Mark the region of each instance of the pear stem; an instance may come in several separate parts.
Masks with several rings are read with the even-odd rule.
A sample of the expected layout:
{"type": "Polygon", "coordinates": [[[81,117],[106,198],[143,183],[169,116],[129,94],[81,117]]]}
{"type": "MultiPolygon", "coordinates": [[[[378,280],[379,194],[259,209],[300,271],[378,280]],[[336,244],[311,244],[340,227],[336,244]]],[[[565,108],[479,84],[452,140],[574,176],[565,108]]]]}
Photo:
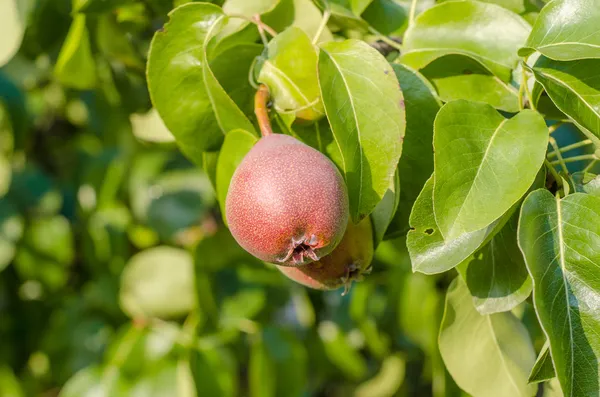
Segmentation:
{"type": "Polygon", "coordinates": [[[270,120],[268,113],[268,109],[267,104],[269,100],[270,96],[269,91],[267,85],[261,84],[258,89],[255,95],[254,108],[255,113],[262,136],[265,137],[273,134],[273,132],[270,120]]]}

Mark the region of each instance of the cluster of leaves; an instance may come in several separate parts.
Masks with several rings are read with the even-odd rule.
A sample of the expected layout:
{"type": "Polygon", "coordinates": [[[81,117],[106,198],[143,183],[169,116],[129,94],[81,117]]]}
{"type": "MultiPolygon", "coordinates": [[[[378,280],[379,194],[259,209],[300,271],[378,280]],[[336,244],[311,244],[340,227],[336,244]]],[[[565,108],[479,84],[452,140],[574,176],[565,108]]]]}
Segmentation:
{"type": "Polygon", "coordinates": [[[600,178],[597,174],[600,151],[600,5],[599,0],[460,0],[454,1],[412,0],[229,0],[204,3],[181,0],[10,0],[0,3],[0,267],[0,395],[119,396],[393,396],[596,396],[600,391],[600,178]],[[341,171],[348,187],[352,220],[371,216],[378,246],[371,275],[342,298],[339,292],[317,293],[294,285],[273,268],[244,253],[224,226],[224,201],[234,169],[259,138],[252,100],[259,82],[271,88],[273,126],[328,155],[341,171]]]}

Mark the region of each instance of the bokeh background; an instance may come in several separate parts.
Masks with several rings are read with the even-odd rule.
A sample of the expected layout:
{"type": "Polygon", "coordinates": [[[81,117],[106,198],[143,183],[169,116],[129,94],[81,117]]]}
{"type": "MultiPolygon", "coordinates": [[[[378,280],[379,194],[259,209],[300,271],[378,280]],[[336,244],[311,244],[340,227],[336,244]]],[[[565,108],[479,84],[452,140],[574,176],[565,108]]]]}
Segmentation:
{"type": "MultiPolygon", "coordinates": [[[[209,176],[182,156],[150,103],[145,80],[146,53],[153,34],[166,21],[168,11],[185,1],[149,0],[72,2],[68,0],[0,0],[0,50],[17,54],[0,69],[0,397],[38,397],[351,396],[464,396],[445,370],[437,349],[437,333],[443,310],[444,291],[456,273],[429,276],[412,274],[403,236],[383,242],[377,251],[372,274],[343,297],[340,291],[324,292],[310,291],[287,280],[271,266],[263,264],[240,249],[224,227],[209,176]],[[17,19],[8,19],[16,4],[17,19]]],[[[529,302],[516,309],[540,349],[543,339],[529,302]]],[[[558,137],[562,145],[580,139],[567,127],[558,137]]],[[[418,7],[434,3],[423,0],[418,7]]]]}

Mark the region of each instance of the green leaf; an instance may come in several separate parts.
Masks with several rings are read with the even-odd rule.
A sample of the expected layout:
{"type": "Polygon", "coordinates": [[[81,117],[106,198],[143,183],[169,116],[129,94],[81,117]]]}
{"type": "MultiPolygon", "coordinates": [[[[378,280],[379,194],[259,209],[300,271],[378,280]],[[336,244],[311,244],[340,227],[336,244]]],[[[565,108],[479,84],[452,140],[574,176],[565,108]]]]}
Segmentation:
{"type": "Polygon", "coordinates": [[[235,362],[235,358],[230,351],[223,348],[218,348],[212,347],[209,349],[203,349],[192,352],[191,361],[191,366],[195,381],[198,396],[212,396],[233,397],[238,395],[237,389],[239,381],[237,373],[238,369],[235,362]]]}
{"type": "Polygon", "coordinates": [[[576,172],[570,177],[573,181],[574,187],[576,192],[585,193],[593,195],[600,197],[600,175],[582,172],[576,172]]]}
{"type": "Polygon", "coordinates": [[[511,310],[526,299],[532,292],[532,283],[527,271],[524,260],[517,243],[517,230],[519,215],[516,211],[511,218],[497,234],[481,249],[474,254],[473,258],[465,262],[458,268],[461,275],[466,283],[473,298],[476,309],[482,314],[489,314],[511,310]]]}
{"type": "MultiPolygon", "coordinates": [[[[263,49],[263,45],[243,43],[231,47],[225,50],[220,53],[210,61],[210,66],[219,82],[227,93],[244,114],[252,114],[254,110],[254,97],[256,90],[250,84],[247,72],[251,69],[256,57],[262,53],[263,49]]],[[[219,45],[216,49],[222,49],[219,45]]]]}
{"type": "Polygon", "coordinates": [[[436,288],[435,278],[418,273],[414,273],[407,276],[402,286],[401,292],[398,297],[399,316],[398,317],[400,329],[411,341],[417,345],[425,352],[430,355],[437,355],[438,347],[437,336],[439,329],[439,322],[441,318],[441,297],[436,288]]]}
{"type": "Polygon", "coordinates": [[[257,80],[267,85],[274,102],[275,109],[281,113],[294,113],[299,119],[314,120],[321,118],[324,114],[323,104],[321,100],[317,75],[317,52],[310,39],[300,28],[290,27],[279,34],[269,42],[268,51],[268,57],[264,62],[257,80]]]}
{"type": "Polygon", "coordinates": [[[144,71],[144,64],[138,52],[131,41],[127,33],[117,21],[113,15],[107,14],[99,18],[97,26],[97,38],[98,46],[102,53],[111,60],[122,62],[126,66],[140,71],[144,71]]]}
{"type": "Polygon", "coordinates": [[[223,144],[218,158],[216,174],[217,195],[224,222],[227,223],[226,218],[226,210],[225,206],[227,194],[232,176],[240,163],[246,155],[258,140],[256,136],[244,130],[233,130],[227,135],[223,144]]]}
{"type": "Polygon", "coordinates": [[[540,323],[550,343],[550,352],[558,378],[565,396],[596,395],[600,392],[600,370],[598,365],[600,354],[600,314],[597,309],[600,301],[600,279],[597,272],[600,256],[600,197],[579,193],[572,194],[563,199],[556,198],[546,190],[540,189],[531,193],[523,203],[519,226],[519,245],[525,257],[528,270],[534,282],[533,300],[540,323]]]}
{"type": "Polygon", "coordinates": [[[367,372],[367,364],[361,354],[353,347],[349,343],[345,334],[338,327],[335,323],[328,321],[324,321],[319,324],[318,329],[319,336],[322,342],[326,357],[347,377],[355,380],[359,380],[365,376],[367,372]]]}
{"type": "Polygon", "coordinates": [[[403,144],[403,152],[398,165],[398,171],[400,179],[400,200],[397,212],[391,228],[401,234],[407,233],[409,226],[409,215],[414,203],[426,182],[433,172],[433,126],[435,117],[440,108],[440,104],[433,89],[419,73],[407,67],[397,64],[391,64],[404,94],[404,103],[406,111],[406,133],[403,144]]]}
{"type": "Polygon", "coordinates": [[[544,161],[547,145],[548,133],[544,120],[538,113],[528,110],[523,111],[510,119],[506,119],[489,105],[460,100],[446,104],[439,112],[435,121],[434,143],[435,183],[433,198],[436,221],[444,238],[452,240],[465,233],[474,232],[489,225],[501,216],[524,195],[532,184],[544,161]]]}
{"type": "Polygon", "coordinates": [[[542,10],[536,20],[532,31],[524,48],[519,51],[519,55],[526,56],[537,50],[547,57],[558,60],[571,60],[600,57],[600,32],[597,27],[600,22],[600,8],[597,0],[556,0],[547,4],[542,10]]]}
{"type": "Polygon", "coordinates": [[[78,372],[67,382],[59,393],[58,397],[110,397],[127,394],[125,381],[116,368],[110,367],[106,369],[96,366],[90,366],[78,372]]]}
{"type": "Polygon", "coordinates": [[[10,186],[11,178],[12,173],[11,164],[7,158],[0,152],[0,198],[5,195],[8,190],[10,186]]]}
{"type": "Polygon", "coordinates": [[[486,103],[498,109],[510,112],[519,112],[518,91],[511,84],[503,81],[494,75],[478,61],[465,55],[452,54],[443,56],[431,62],[420,71],[434,86],[440,98],[445,102],[462,99],[486,103]]]}
{"type": "Polygon", "coordinates": [[[20,47],[25,29],[25,20],[23,10],[25,3],[19,0],[5,0],[0,3],[0,15],[2,15],[2,22],[0,25],[0,37],[3,37],[0,41],[0,67],[7,63],[16,53],[20,47]]]}
{"type": "Polygon", "coordinates": [[[413,271],[427,274],[431,274],[444,272],[460,264],[481,246],[493,235],[500,221],[495,222],[490,226],[474,232],[464,233],[455,240],[445,240],[441,234],[435,219],[433,208],[433,175],[426,183],[422,191],[416,200],[410,216],[411,229],[407,236],[407,245],[410,256],[413,271]]]}
{"type": "Polygon", "coordinates": [[[355,223],[371,212],[382,198],[389,187],[400,157],[405,127],[404,111],[402,105],[403,97],[393,71],[383,56],[365,43],[355,40],[347,40],[343,42],[331,42],[322,46],[319,57],[319,78],[322,97],[335,140],[342,155],[342,162],[337,164],[345,178],[349,194],[351,217],[355,223]]]}
{"type": "Polygon", "coordinates": [[[36,280],[41,282],[50,290],[56,290],[65,285],[68,279],[68,269],[75,258],[74,238],[71,226],[67,219],[61,216],[37,218],[28,224],[15,259],[16,270],[23,280],[36,280]]]}
{"type": "Polygon", "coordinates": [[[376,206],[370,215],[372,223],[375,243],[375,247],[383,240],[384,236],[394,217],[397,210],[400,198],[401,189],[400,186],[400,180],[397,171],[392,183],[382,199],[376,206]]]}
{"type": "Polygon", "coordinates": [[[265,343],[261,337],[257,337],[251,344],[249,366],[249,395],[252,397],[272,397],[276,395],[276,373],[275,364],[269,355],[266,348],[265,343]]]}
{"type": "Polygon", "coordinates": [[[153,108],[144,114],[131,114],[130,119],[132,126],[133,134],[139,139],[144,141],[164,143],[165,142],[173,142],[175,139],[171,133],[164,124],[155,108],[153,108]]]}
{"type": "Polygon", "coordinates": [[[224,326],[234,326],[243,321],[253,318],[258,315],[265,305],[266,299],[265,291],[258,289],[245,289],[232,296],[227,297],[225,301],[223,302],[220,315],[221,324],[224,326]]]}
{"type": "Polygon", "coordinates": [[[488,3],[496,4],[513,12],[519,14],[523,14],[526,10],[526,5],[524,4],[526,0],[478,0],[483,2],[488,3]]]}
{"type": "Polygon", "coordinates": [[[460,278],[456,278],[450,286],[447,293],[445,311],[439,334],[439,348],[446,367],[459,386],[474,397],[493,397],[518,396],[529,397],[535,394],[535,385],[528,385],[527,379],[529,372],[535,361],[535,352],[526,329],[520,321],[510,312],[487,315],[480,315],[473,305],[472,299],[466,286],[460,278]]]}
{"type": "Polygon", "coordinates": [[[82,90],[93,88],[96,84],[96,65],[92,53],[89,34],[86,24],[86,15],[80,14],[75,16],[60,52],[55,66],[54,73],[58,80],[66,86],[82,90]]]}
{"type": "Polygon", "coordinates": [[[15,375],[11,367],[5,364],[0,367],[0,394],[4,397],[26,397],[19,382],[19,379],[15,375]]]}
{"type": "Polygon", "coordinates": [[[195,282],[193,260],[189,253],[184,250],[163,246],[159,246],[141,252],[131,257],[124,270],[121,279],[120,301],[122,309],[131,317],[142,317],[175,318],[184,316],[196,307],[195,282]]]}
{"type": "Polygon", "coordinates": [[[441,56],[451,54],[462,54],[473,58],[478,61],[503,81],[508,82],[511,76],[511,71],[517,64],[518,60],[517,51],[525,42],[530,31],[530,26],[519,16],[497,5],[467,0],[461,1],[444,2],[423,12],[406,32],[403,43],[405,51],[402,55],[401,62],[418,70],[441,56]]]}
{"type": "Polygon", "coordinates": [[[148,84],[152,101],[168,129],[173,133],[181,150],[198,164],[202,165],[202,152],[218,148],[222,142],[224,133],[237,128],[254,131],[254,127],[221,86],[209,66],[206,52],[207,44],[227,19],[219,7],[204,3],[188,3],[170,12],[170,20],[163,29],[155,34],[150,48],[148,62],[148,84]]]}
{"type": "MultiPolygon", "coordinates": [[[[294,21],[292,25],[301,28],[312,40],[317,33],[323,16],[323,15],[317,6],[310,0],[294,0],[294,21]]],[[[333,36],[330,30],[326,27],[325,27],[316,43],[324,43],[329,41],[333,41],[333,36]]]]}
{"type": "Polygon", "coordinates": [[[530,374],[528,381],[530,383],[536,383],[546,381],[556,377],[556,374],[553,366],[552,359],[550,355],[549,344],[550,343],[546,342],[543,347],[530,374]]]}
{"type": "Polygon", "coordinates": [[[407,13],[401,5],[392,0],[373,0],[361,15],[361,17],[380,33],[384,35],[390,35],[402,28],[406,23],[408,19],[407,13]]]}
{"type": "Polygon", "coordinates": [[[350,7],[350,8],[355,15],[361,15],[374,0],[348,0],[350,7]]]}
{"type": "Polygon", "coordinates": [[[307,352],[302,340],[298,338],[296,334],[292,332],[276,326],[267,326],[263,332],[263,340],[266,348],[266,352],[274,364],[276,384],[276,396],[287,397],[293,397],[303,395],[307,389],[308,359],[307,352]]]}
{"type": "Polygon", "coordinates": [[[75,2],[78,6],[74,7],[74,12],[89,13],[104,13],[112,10],[120,6],[122,6],[132,2],[131,0],[80,0],[75,2]]]}
{"type": "Polygon", "coordinates": [[[382,363],[380,371],[372,378],[358,385],[354,395],[357,397],[381,397],[394,396],[400,388],[404,380],[405,374],[406,361],[398,353],[385,358],[382,363]]]}
{"type": "Polygon", "coordinates": [[[596,139],[600,139],[600,59],[595,59],[560,62],[541,56],[534,66],[533,71],[536,79],[544,88],[558,109],[573,119],[576,123],[592,133],[596,139]]]}

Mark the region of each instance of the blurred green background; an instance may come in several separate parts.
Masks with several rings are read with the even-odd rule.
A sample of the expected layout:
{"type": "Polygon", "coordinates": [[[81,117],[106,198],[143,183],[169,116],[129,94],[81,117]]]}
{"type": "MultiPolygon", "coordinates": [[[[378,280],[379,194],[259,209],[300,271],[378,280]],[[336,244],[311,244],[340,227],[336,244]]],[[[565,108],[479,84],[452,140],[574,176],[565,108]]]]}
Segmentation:
{"type": "MultiPolygon", "coordinates": [[[[443,310],[444,291],[456,273],[428,276],[412,274],[403,238],[386,241],[378,248],[372,274],[342,297],[340,291],[326,292],[310,291],[287,280],[278,271],[242,252],[222,223],[209,177],[178,153],[171,136],[151,107],[145,80],[145,58],[152,34],[166,22],[168,10],[185,1],[149,0],[140,1],[0,0],[0,64],[12,57],[0,70],[0,397],[64,397],[323,396],[463,396],[442,365],[437,346],[437,333],[443,310]]],[[[539,345],[543,340],[530,304],[525,303],[516,310],[539,345]]]]}

